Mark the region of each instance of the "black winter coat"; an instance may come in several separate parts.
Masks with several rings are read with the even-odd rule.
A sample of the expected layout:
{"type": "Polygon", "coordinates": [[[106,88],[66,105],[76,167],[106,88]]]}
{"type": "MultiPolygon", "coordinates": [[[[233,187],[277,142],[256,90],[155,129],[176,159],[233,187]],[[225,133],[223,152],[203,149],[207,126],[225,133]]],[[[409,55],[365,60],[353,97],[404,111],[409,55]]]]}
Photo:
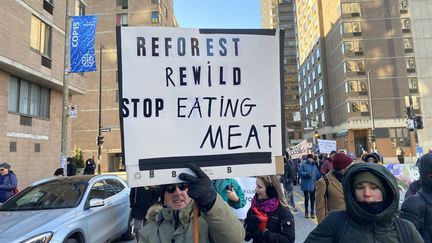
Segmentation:
{"type": "Polygon", "coordinates": [[[148,209],[154,204],[158,201],[159,196],[159,192],[155,189],[147,187],[139,187],[135,188],[132,188],[130,194],[130,206],[132,210],[131,214],[133,218],[142,220],[145,219],[148,209]]]}
{"type": "Polygon", "coordinates": [[[412,222],[416,228],[420,233],[425,243],[432,243],[432,193],[429,193],[421,189],[416,194],[407,198],[403,203],[401,209],[400,217],[408,220],[412,222]]]}
{"type": "MultiPolygon", "coordinates": [[[[268,232],[258,239],[254,238],[252,243],[293,243],[295,240],[295,231],[294,218],[291,212],[287,207],[279,205],[278,209],[273,212],[267,214],[268,216],[268,221],[267,226],[268,232]]],[[[248,228],[247,226],[250,222],[250,218],[255,213],[249,208],[245,221],[246,235],[245,240],[248,241],[252,238],[253,232],[248,232],[248,228]]]]}

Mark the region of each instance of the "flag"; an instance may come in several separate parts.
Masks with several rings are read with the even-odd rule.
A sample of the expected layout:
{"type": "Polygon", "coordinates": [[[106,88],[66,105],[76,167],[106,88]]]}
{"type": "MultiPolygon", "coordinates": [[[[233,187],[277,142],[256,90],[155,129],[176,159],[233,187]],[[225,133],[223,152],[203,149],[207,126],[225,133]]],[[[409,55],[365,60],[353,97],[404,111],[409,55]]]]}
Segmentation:
{"type": "Polygon", "coordinates": [[[83,72],[89,72],[96,71],[95,51],[94,49],[95,33],[97,20],[97,16],[73,16],[72,21],[70,39],[70,73],[83,72]]]}

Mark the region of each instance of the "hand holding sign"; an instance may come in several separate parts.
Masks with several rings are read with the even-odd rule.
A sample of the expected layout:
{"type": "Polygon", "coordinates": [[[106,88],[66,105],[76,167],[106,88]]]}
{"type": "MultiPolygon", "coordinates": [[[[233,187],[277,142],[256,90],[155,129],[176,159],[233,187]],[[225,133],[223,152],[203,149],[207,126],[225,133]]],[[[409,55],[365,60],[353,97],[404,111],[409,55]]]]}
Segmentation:
{"type": "Polygon", "coordinates": [[[213,189],[213,187],[210,179],[196,164],[192,163],[188,163],[187,166],[189,168],[194,172],[196,176],[191,175],[186,173],[182,173],[179,175],[179,179],[183,180],[189,183],[188,195],[197,202],[200,207],[204,212],[208,212],[213,206],[215,202],[216,198],[216,193],[213,189]]]}

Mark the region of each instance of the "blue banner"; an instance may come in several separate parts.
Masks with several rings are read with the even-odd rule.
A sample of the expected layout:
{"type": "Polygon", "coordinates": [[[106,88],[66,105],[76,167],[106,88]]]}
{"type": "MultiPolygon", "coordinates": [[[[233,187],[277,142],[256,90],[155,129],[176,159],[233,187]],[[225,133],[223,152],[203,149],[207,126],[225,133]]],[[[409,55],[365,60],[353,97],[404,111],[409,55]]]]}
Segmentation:
{"type": "Polygon", "coordinates": [[[97,16],[73,16],[72,19],[71,31],[70,40],[70,73],[85,72],[89,72],[96,71],[96,66],[94,44],[97,19],[97,16]]]}

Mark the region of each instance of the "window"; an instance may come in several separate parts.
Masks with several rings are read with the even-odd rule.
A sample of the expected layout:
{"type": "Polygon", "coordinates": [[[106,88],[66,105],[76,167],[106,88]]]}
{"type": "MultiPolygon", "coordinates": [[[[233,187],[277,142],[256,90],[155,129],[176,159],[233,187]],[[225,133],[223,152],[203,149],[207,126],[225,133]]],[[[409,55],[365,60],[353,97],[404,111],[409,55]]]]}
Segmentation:
{"type": "Polygon", "coordinates": [[[78,16],[84,16],[85,14],[85,7],[84,3],[80,0],[76,0],[75,3],[75,15],[78,16]]]}
{"type": "Polygon", "coordinates": [[[321,79],[318,81],[318,85],[319,91],[322,91],[322,80],[321,79]]]}
{"type": "Polygon", "coordinates": [[[128,14],[117,14],[116,17],[116,26],[127,26],[128,24],[128,14]]]}
{"type": "Polygon", "coordinates": [[[368,101],[350,101],[352,102],[348,102],[349,108],[348,112],[368,112],[369,110],[369,106],[368,101]]]}
{"type": "Polygon", "coordinates": [[[8,111],[39,117],[49,118],[50,94],[49,89],[40,86],[14,77],[11,77],[9,84],[8,111]]]}
{"type": "Polygon", "coordinates": [[[17,142],[10,142],[10,145],[9,152],[17,152],[17,142]]]}
{"type": "Polygon", "coordinates": [[[35,143],[34,150],[35,153],[40,153],[40,143],[35,143]]]}
{"type": "Polygon", "coordinates": [[[343,43],[343,50],[342,48],[343,53],[362,53],[363,51],[362,42],[360,41],[347,41],[343,43]]]}
{"type": "Polygon", "coordinates": [[[403,13],[407,13],[408,11],[408,0],[400,0],[400,12],[403,13]]]}
{"type": "Polygon", "coordinates": [[[403,41],[404,49],[406,53],[409,53],[413,52],[413,41],[412,37],[406,37],[408,38],[404,38],[403,41]]]}
{"type": "Polygon", "coordinates": [[[417,78],[408,78],[409,89],[410,93],[418,93],[418,82],[417,78]]]}
{"type": "Polygon", "coordinates": [[[30,42],[31,48],[32,48],[44,56],[50,58],[51,56],[51,34],[52,30],[51,27],[36,17],[32,15],[31,20],[31,25],[30,42]]]}
{"type": "Polygon", "coordinates": [[[364,65],[364,61],[346,61],[345,64],[344,69],[345,67],[346,72],[356,72],[365,71],[364,65]]]}
{"type": "Polygon", "coordinates": [[[344,23],[343,24],[343,33],[360,33],[361,31],[361,27],[360,22],[346,22],[344,23]]]}
{"type": "Polygon", "coordinates": [[[358,3],[342,3],[341,5],[342,11],[342,13],[345,17],[346,15],[355,17],[360,16],[360,4],[358,3]]]}
{"type": "Polygon", "coordinates": [[[125,188],[123,184],[120,182],[116,180],[112,179],[109,179],[105,181],[106,185],[105,184],[106,191],[107,191],[109,195],[108,195],[109,197],[119,193],[125,188]]]}
{"type": "Polygon", "coordinates": [[[319,63],[317,67],[318,75],[322,74],[321,73],[321,64],[319,63]]]}
{"type": "Polygon", "coordinates": [[[151,14],[151,22],[154,24],[159,23],[159,12],[157,11],[152,11],[151,14]]]}
{"type": "Polygon", "coordinates": [[[395,148],[398,146],[402,146],[409,147],[411,146],[410,141],[410,135],[409,131],[405,128],[389,128],[390,138],[392,142],[392,146],[395,148]]]}
{"type": "Polygon", "coordinates": [[[365,80],[352,80],[346,82],[346,92],[348,93],[352,93],[367,92],[367,84],[365,80]]]}
{"type": "Polygon", "coordinates": [[[322,123],[325,123],[325,114],[323,111],[321,114],[321,119],[322,123]]]}
{"type": "Polygon", "coordinates": [[[315,69],[314,71],[313,69],[312,74],[312,78],[315,82],[316,78],[315,69]]]}
{"type": "Polygon", "coordinates": [[[319,60],[320,58],[320,49],[318,48],[315,53],[316,59],[319,60]]]}
{"type": "Polygon", "coordinates": [[[402,31],[405,33],[410,32],[410,19],[406,18],[405,19],[401,19],[402,31]]]}
{"type": "Polygon", "coordinates": [[[53,14],[53,1],[55,0],[44,0],[43,5],[43,9],[47,11],[48,13],[53,14]]]}
{"type": "Polygon", "coordinates": [[[128,0],[117,0],[117,7],[122,7],[122,9],[128,9],[128,0]]]}
{"type": "Polygon", "coordinates": [[[320,102],[321,108],[324,108],[324,97],[322,96],[320,96],[319,100],[320,98],[320,102]]]}

